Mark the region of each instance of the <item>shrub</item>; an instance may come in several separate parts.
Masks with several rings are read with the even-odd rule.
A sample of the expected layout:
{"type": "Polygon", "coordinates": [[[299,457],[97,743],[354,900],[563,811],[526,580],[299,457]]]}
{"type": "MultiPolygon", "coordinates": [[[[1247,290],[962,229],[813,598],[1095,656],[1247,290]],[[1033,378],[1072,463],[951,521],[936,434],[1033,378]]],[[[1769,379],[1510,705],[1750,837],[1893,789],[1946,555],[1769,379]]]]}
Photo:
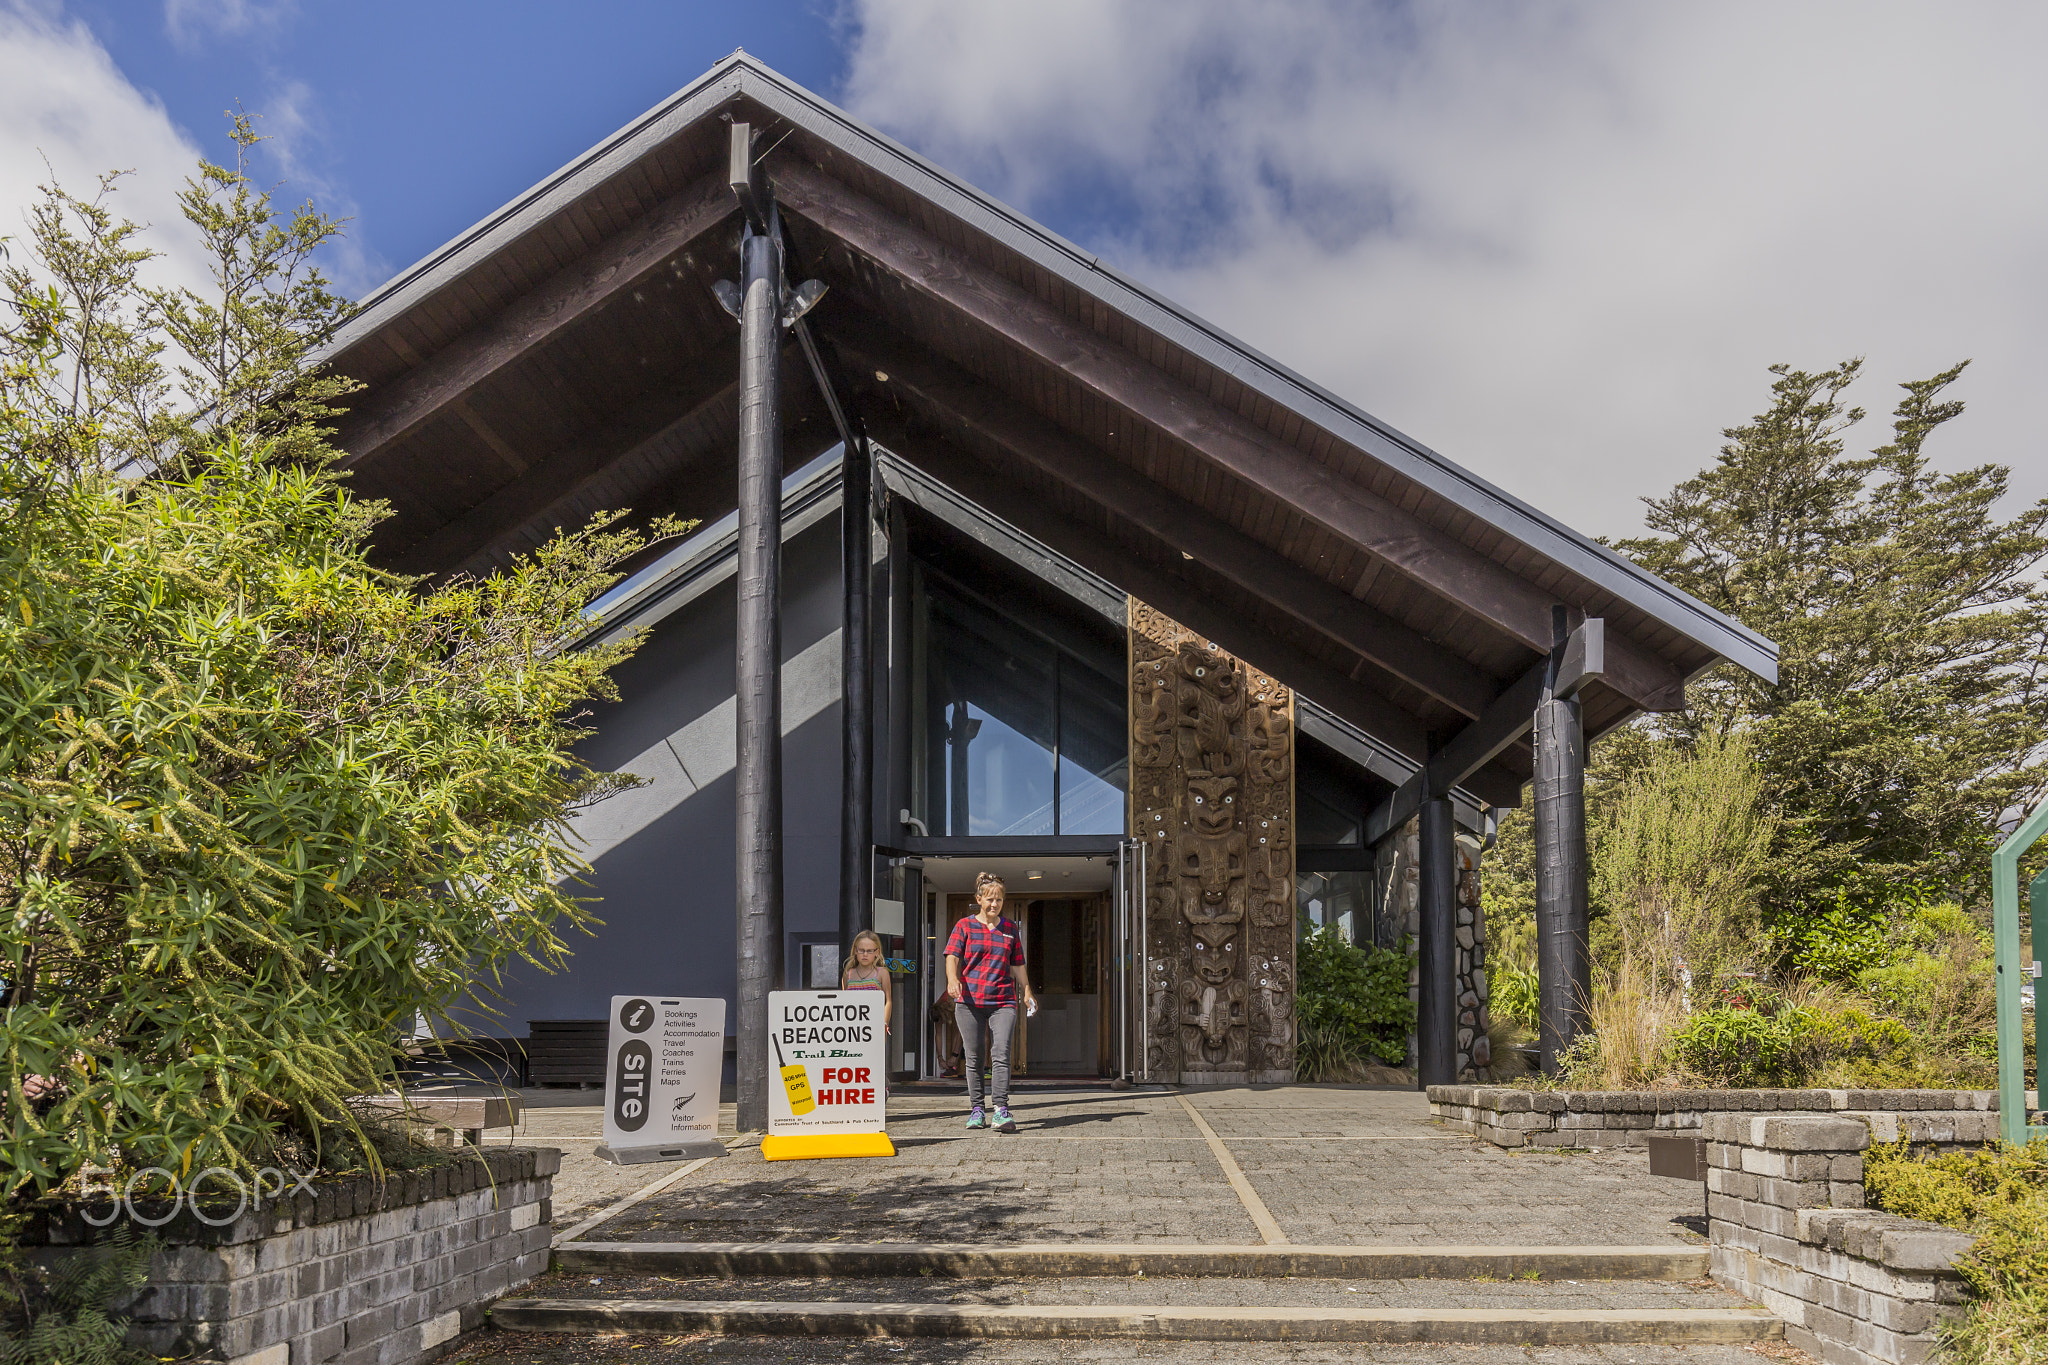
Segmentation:
{"type": "Polygon", "coordinates": [[[1837,1073],[1847,1082],[1882,1088],[1911,1088],[1920,1073],[1919,1042],[1908,1028],[1896,1020],[1872,1016],[1855,1007],[1833,1011],[1800,1011],[1790,1025],[1795,1035],[1796,1075],[1803,1082],[1837,1073]]]}
{"type": "Polygon", "coordinates": [[[137,1237],[129,1227],[116,1228],[102,1255],[72,1258],[56,1269],[27,1263],[9,1237],[0,1237],[0,1365],[153,1365],[154,1358],[125,1344],[127,1319],[110,1311],[116,1299],[143,1286],[158,1243],[153,1235],[137,1237]]]}
{"type": "Polygon", "coordinates": [[[1874,1147],[1865,1156],[1865,1185],[1870,1204],[1890,1212],[1972,1232],[1977,1237],[1969,1255],[1957,1266],[1979,1301],[1967,1316],[1943,1325],[1949,1359],[1957,1365],[1986,1365],[2048,1361],[2048,1139],[2026,1145],[1916,1157],[1907,1142],[1874,1147]]]}
{"type": "Polygon", "coordinates": [[[1302,1025],[1296,1042],[1295,1061],[1297,1080],[1308,1083],[1337,1083],[1355,1080],[1358,1069],[1366,1060],[1348,1034],[1341,1029],[1328,1024],[1302,1025]]]}
{"type": "Polygon", "coordinates": [[[1864,969],[1857,977],[1857,987],[1888,1012],[1910,1024],[1931,1051],[1960,1056],[1995,1052],[1995,961],[1988,937],[1956,905],[1938,904],[1920,907],[1894,926],[1898,946],[1888,963],[1864,969]]]}
{"type": "Polygon", "coordinates": [[[1595,833],[1592,895],[1611,921],[1620,959],[1649,965],[1659,985],[1688,986],[1693,977],[1753,960],[1759,920],[1757,886],[1778,822],[1762,800],[1762,777],[1745,736],[1707,730],[1688,747],[1650,745],[1645,762],[1611,799],[1595,833]]]}
{"type": "Polygon", "coordinates": [[[1489,975],[1489,1002],[1491,1016],[1532,1030],[1539,1026],[1540,998],[1540,979],[1537,970],[1495,960],[1489,975]]]}
{"type": "Polygon", "coordinates": [[[1339,1036],[1360,1058],[1371,1056],[1394,1066],[1406,1062],[1407,1040],[1415,1025],[1416,1008],[1408,993],[1410,963],[1405,940],[1396,950],[1350,944],[1334,926],[1326,926],[1302,938],[1297,949],[1297,1016],[1304,1039],[1314,1030],[1327,1030],[1339,1036]]]}
{"type": "Polygon", "coordinates": [[[1792,1017],[1767,1015],[1749,1010],[1716,1007],[1696,1012],[1672,1037],[1673,1056],[1686,1070],[1715,1083],[1737,1088],[1784,1085],[1796,1066],[1795,1051],[1801,1036],[1792,1017]]]}

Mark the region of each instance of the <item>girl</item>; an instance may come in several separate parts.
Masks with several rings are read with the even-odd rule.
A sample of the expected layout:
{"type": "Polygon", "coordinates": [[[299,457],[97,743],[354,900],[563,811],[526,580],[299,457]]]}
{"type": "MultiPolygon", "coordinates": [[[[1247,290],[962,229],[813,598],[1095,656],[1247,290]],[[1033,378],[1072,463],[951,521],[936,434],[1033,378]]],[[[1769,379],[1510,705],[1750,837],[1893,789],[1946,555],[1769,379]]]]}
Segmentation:
{"type": "Polygon", "coordinates": [[[873,930],[861,930],[852,942],[852,959],[842,971],[842,990],[879,989],[884,995],[883,1016],[886,1035],[893,1011],[893,995],[891,975],[883,961],[883,949],[880,937],[873,930]]]}

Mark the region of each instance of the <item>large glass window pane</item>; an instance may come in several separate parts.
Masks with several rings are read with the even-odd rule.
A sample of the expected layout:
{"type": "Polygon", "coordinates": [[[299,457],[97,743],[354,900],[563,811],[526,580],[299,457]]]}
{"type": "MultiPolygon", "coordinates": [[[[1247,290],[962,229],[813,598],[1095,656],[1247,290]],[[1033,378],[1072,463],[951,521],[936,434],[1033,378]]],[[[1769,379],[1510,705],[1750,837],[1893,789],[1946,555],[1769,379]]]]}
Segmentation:
{"type": "Polygon", "coordinates": [[[1121,835],[1126,829],[1125,797],[1128,786],[1128,750],[1125,690],[1121,676],[1112,677],[1074,655],[1063,654],[1060,659],[1060,756],[1059,833],[1066,835],[1121,835]]]}
{"type": "Polygon", "coordinates": [[[1054,745],[1056,741],[1056,663],[1052,647],[1016,629],[979,605],[934,591],[929,598],[932,625],[926,714],[933,731],[927,739],[935,758],[942,756],[943,779],[927,797],[935,820],[942,817],[944,831],[952,836],[1047,835],[1054,833],[1054,745]]]}
{"type": "Polygon", "coordinates": [[[997,602],[927,566],[922,599],[922,806],[933,835],[976,836],[1120,835],[1126,825],[1127,735],[1123,651],[1103,632],[1092,632],[1047,610],[997,602]]]}

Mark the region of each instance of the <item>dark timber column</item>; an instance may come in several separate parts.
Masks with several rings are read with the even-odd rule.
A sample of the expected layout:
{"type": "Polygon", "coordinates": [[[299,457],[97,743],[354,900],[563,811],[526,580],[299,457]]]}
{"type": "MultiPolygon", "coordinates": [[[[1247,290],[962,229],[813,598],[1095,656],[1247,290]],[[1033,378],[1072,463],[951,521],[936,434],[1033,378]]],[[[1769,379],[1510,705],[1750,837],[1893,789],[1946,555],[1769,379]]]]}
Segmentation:
{"type": "Polygon", "coordinates": [[[842,463],[842,575],[843,597],[842,674],[842,808],[839,928],[843,955],[850,951],[854,935],[871,926],[873,898],[873,783],[872,779],[873,679],[870,663],[871,544],[870,487],[870,455],[864,438],[845,442],[842,463]]]}
{"type": "Polygon", "coordinates": [[[743,239],[742,323],[739,410],[738,605],[736,689],[736,850],[738,942],[737,1121],[740,1131],[766,1130],[768,1113],[767,993],[782,984],[783,921],[779,610],[781,438],[778,396],[780,348],[781,261],[775,236],[748,232],[743,239]]]}
{"type": "Polygon", "coordinates": [[[1584,799],[1585,747],[1580,704],[1576,697],[1557,698],[1555,672],[1566,642],[1564,612],[1557,610],[1552,686],[1546,689],[1534,717],[1534,822],[1539,983],[1539,1041],[1541,1066],[1546,1075],[1557,1074],[1556,1056],[1584,1030],[1591,988],[1584,799]]]}
{"type": "Polygon", "coordinates": [[[1420,1012],[1418,1022],[1418,1085],[1456,1084],[1456,856],[1453,806],[1446,797],[1431,796],[1423,801],[1419,813],[1420,857],[1420,1012]]]}
{"type": "Polygon", "coordinates": [[[911,806],[913,749],[911,730],[911,572],[907,518],[901,499],[891,494],[888,506],[888,588],[889,596],[888,629],[888,750],[890,774],[886,814],[887,844],[898,847],[910,830],[900,822],[911,806]]]}

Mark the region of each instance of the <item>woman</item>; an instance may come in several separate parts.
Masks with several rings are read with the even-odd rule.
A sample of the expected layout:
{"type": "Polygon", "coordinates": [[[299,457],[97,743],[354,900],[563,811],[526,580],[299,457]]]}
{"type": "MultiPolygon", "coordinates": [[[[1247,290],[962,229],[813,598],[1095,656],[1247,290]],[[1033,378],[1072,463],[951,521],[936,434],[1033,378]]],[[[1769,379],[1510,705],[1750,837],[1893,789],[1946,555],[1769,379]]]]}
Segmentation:
{"type": "Polygon", "coordinates": [[[1035,996],[1029,986],[1019,928],[1001,915],[1006,893],[1003,881],[993,873],[983,872],[976,877],[976,914],[957,921],[946,946],[947,995],[952,1001],[963,1044],[970,1110],[966,1125],[970,1130],[987,1127],[982,1094],[982,1065],[985,1052],[992,1057],[993,1073],[991,1089],[995,1129],[1008,1134],[1018,1131],[1009,1110],[1010,1050],[1020,994],[1028,1010],[1035,1012],[1035,996]]]}

